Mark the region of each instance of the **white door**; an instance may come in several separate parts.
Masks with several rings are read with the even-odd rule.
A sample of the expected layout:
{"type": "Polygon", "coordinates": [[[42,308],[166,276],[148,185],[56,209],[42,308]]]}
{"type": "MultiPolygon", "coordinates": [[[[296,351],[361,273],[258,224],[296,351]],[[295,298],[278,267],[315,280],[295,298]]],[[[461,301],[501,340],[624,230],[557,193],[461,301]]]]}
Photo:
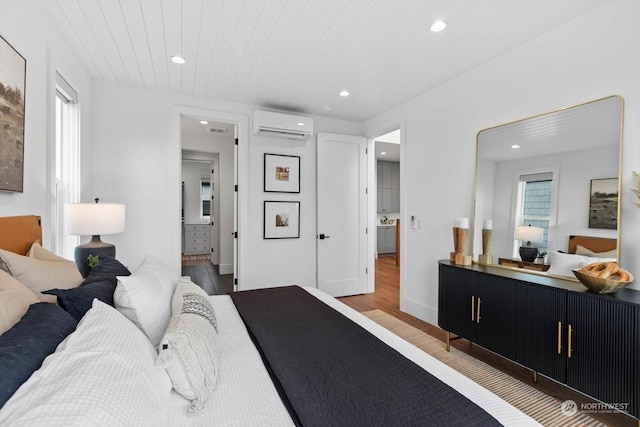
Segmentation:
{"type": "Polygon", "coordinates": [[[333,296],[341,296],[367,293],[367,237],[366,233],[367,221],[367,168],[366,139],[362,137],[335,134],[317,133],[317,244],[318,288],[333,296]]]}

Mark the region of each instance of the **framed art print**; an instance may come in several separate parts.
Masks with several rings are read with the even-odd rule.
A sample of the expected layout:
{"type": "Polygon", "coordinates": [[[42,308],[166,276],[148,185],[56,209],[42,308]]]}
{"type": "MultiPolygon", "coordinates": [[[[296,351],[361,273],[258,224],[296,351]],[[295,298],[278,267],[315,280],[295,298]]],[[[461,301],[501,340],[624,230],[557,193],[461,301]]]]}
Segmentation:
{"type": "Polygon", "coordinates": [[[0,191],[6,191],[23,192],[24,160],[25,103],[26,60],[0,35],[0,191]]]}
{"type": "Polygon", "coordinates": [[[273,154],[264,153],[264,192],[300,193],[300,157],[296,156],[273,154]]]}
{"type": "Polygon", "coordinates": [[[300,202],[276,201],[264,201],[264,239],[280,239],[299,238],[300,226],[300,202]]]}
{"type": "Polygon", "coordinates": [[[618,178],[609,178],[605,179],[595,179],[591,180],[590,193],[589,220],[589,228],[600,229],[617,229],[618,199],[618,178]]]}

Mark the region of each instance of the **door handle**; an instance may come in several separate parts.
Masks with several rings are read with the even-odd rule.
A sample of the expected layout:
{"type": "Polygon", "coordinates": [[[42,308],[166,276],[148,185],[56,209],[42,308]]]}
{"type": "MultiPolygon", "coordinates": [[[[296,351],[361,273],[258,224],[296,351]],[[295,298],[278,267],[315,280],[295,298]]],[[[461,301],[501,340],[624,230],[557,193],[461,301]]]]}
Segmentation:
{"type": "Polygon", "coordinates": [[[322,240],[330,238],[330,236],[323,234],[319,234],[319,239],[322,240]]]}
{"type": "Polygon", "coordinates": [[[475,297],[473,296],[471,296],[471,322],[475,322],[475,297]]]}
{"type": "Polygon", "coordinates": [[[478,323],[479,324],[481,319],[480,312],[481,299],[478,296],[477,305],[477,310],[476,323],[478,323]]]}
{"type": "Polygon", "coordinates": [[[557,337],[557,353],[560,354],[561,354],[562,344],[561,335],[562,337],[562,324],[559,320],[558,324],[557,337]]]}
{"type": "Polygon", "coordinates": [[[572,334],[573,330],[572,325],[569,324],[568,327],[568,337],[567,342],[568,340],[567,358],[570,359],[572,354],[572,334]]]}

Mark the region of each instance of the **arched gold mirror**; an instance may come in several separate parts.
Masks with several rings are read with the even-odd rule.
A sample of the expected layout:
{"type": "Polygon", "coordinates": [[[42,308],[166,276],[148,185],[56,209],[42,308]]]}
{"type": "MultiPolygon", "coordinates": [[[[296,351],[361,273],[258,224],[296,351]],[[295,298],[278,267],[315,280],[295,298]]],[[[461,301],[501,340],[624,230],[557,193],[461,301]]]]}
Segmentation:
{"type": "Polygon", "coordinates": [[[563,265],[563,270],[559,272],[559,266],[571,260],[563,254],[575,253],[594,257],[619,259],[620,208],[619,203],[624,99],[616,95],[482,130],[477,134],[476,189],[472,244],[474,260],[483,263],[523,268],[534,272],[545,271],[551,274],[572,277],[569,266],[563,265]],[[523,245],[537,248],[537,257],[524,262],[519,249],[523,245]],[[491,230],[484,233],[485,247],[483,251],[483,228],[491,230]],[[532,239],[531,243],[520,239],[532,239]],[[489,237],[489,249],[486,244],[489,237]]]}

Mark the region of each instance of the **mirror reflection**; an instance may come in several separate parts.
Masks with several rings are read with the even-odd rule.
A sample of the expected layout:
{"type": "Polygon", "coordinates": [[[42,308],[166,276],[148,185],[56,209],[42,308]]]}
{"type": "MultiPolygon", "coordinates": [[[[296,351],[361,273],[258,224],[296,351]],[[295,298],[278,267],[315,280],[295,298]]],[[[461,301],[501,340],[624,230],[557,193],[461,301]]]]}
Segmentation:
{"type": "Polygon", "coordinates": [[[618,258],[619,176],[622,137],[623,99],[617,95],[597,100],[482,130],[477,134],[476,187],[475,212],[472,242],[474,260],[484,263],[515,267],[573,277],[568,265],[578,262],[578,256],[589,256],[595,258],[618,258]],[[485,237],[485,247],[490,247],[491,254],[483,254],[483,233],[485,237]],[[487,246],[487,236],[491,239],[487,246]]]}

